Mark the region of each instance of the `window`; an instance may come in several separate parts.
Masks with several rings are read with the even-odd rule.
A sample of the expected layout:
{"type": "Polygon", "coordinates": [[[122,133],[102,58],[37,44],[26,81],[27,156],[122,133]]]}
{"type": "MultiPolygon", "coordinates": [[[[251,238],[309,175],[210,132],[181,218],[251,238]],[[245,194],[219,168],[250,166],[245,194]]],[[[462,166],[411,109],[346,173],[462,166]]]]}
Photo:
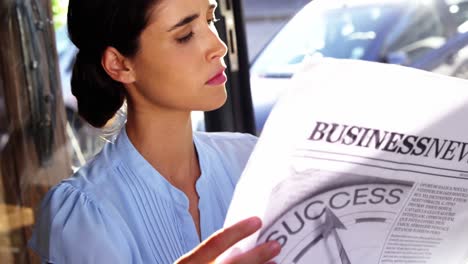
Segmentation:
{"type": "Polygon", "coordinates": [[[438,13],[433,4],[427,3],[420,3],[417,5],[413,6],[401,20],[400,24],[395,27],[400,30],[400,31],[394,42],[389,45],[388,54],[397,53],[405,54],[407,62],[408,64],[420,58],[429,52],[442,46],[446,41],[446,33],[442,22],[438,13]]]}

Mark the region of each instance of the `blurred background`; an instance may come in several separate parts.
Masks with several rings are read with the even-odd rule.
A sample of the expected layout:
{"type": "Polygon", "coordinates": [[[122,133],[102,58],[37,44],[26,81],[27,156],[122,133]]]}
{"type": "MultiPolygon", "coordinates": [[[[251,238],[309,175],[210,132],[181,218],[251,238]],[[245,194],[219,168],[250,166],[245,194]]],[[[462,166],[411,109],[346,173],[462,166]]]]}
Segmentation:
{"type": "Polygon", "coordinates": [[[307,3],[311,1],[309,0],[243,0],[243,4],[245,21],[245,25],[247,37],[247,43],[249,56],[249,60],[252,61],[264,47],[290,18],[303,7],[307,3]]]}

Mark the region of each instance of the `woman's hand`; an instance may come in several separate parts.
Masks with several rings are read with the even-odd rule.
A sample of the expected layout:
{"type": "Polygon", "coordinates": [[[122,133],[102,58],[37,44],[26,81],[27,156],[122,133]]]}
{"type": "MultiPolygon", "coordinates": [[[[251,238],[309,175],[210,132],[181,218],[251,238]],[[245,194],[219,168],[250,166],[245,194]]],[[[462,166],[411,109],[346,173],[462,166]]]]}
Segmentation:
{"type": "MultiPolygon", "coordinates": [[[[236,243],[246,237],[252,234],[260,228],[262,224],[260,219],[257,217],[252,217],[239,222],[230,227],[220,230],[201,243],[199,246],[176,261],[177,264],[199,264],[214,263],[217,257],[236,243]]],[[[280,246],[278,242],[274,241],[270,241],[254,248],[244,253],[233,256],[228,258],[223,261],[223,264],[233,264],[237,263],[250,264],[264,264],[279,254],[280,250],[280,246]]]]}

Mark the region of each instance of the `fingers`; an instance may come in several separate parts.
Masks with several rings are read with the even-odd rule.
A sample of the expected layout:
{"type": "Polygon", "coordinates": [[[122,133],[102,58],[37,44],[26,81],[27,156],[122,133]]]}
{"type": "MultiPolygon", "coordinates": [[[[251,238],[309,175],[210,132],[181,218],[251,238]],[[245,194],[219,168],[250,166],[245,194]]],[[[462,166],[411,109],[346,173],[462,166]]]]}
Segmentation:
{"type": "MultiPolygon", "coordinates": [[[[181,264],[186,263],[211,263],[221,254],[239,241],[257,231],[261,226],[261,220],[257,217],[252,217],[237,223],[230,227],[218,231],[192,251],[180,259],[177,263],[181,264]]],[[[259,252],[263,254],[263,251],[259,252]]]]}
{"type": "MultiPolygon", "coordinates": [[[[281,248],[279,243],[276,241],[270,241],[258,246],[251,250],[245,253],[226,260],[223,264],[235,264],[239,263],[246,264],[261,264],[266,263],[271,260],[280,253],[281,248]]],[[[273,261],[268,263],[274,263],[273,261]]]]}

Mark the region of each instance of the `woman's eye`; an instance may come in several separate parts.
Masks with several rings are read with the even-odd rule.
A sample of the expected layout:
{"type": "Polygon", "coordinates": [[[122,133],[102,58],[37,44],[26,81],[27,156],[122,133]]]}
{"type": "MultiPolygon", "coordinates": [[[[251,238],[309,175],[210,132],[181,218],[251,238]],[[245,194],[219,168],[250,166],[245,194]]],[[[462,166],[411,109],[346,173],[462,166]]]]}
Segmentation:
{"type": "Polygon", "coordinates": [[[194,34],[195,33],[191,32],[190,33],[183,37],[177,39],[177,42],[180,43],[184,43],[188,42],[193,36],[194,34]]]}
{"type": "Polygon", "coordinates": [[[207,20],[207,21],[209,25],[213,25],[217,22],[221,20],[220,19],[215,18],[211,19],[207,20]]]}

